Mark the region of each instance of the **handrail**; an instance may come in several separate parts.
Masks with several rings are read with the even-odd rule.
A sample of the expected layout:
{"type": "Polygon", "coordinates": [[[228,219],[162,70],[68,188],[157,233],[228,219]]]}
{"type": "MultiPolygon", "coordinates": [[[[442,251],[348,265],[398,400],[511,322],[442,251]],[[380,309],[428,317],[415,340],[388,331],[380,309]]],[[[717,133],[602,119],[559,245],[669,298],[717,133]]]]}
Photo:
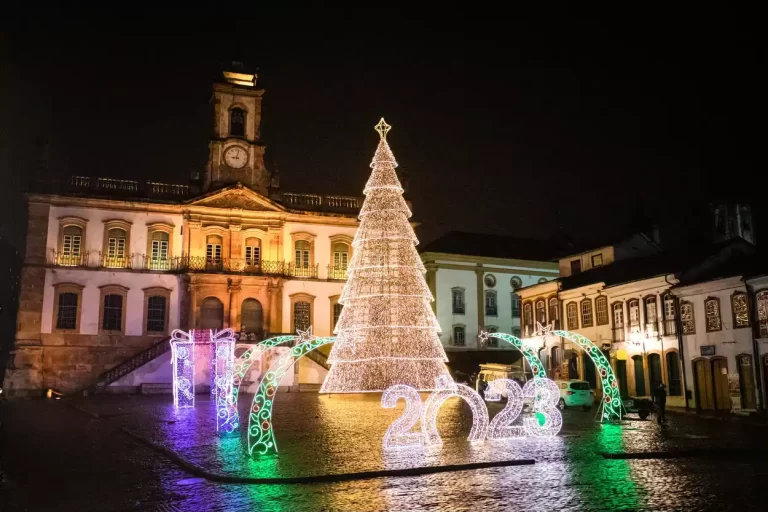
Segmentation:
{"type": "Polygon", "coordinates": [[[170,337],[167,337],[132,357],[101,374],[96,381],[98,386],[105,387],[160,356],[170,349],[170,337]]]}

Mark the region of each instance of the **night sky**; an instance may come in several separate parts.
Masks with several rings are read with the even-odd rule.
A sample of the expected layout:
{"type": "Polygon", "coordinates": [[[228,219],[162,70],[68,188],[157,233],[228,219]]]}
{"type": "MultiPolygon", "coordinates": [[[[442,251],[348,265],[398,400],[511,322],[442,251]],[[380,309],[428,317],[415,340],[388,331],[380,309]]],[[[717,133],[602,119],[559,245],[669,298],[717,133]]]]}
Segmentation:
{"type": "Polygon", "coordinates": [[[245,19],[233,3],[231,12],[221,7],[198,20],[182,13],[173,17],[87,22],[69,11],[11,19],[4,76],[10,115],[10,174],[29,176],[47,140],[50,172],[186,183],[191,172],[204,170],[211,127],[211,84],[225,62],[239,59],[259,69],[259,85],[265,88],[262,136],[267,145],[266,165],[279,167],[283,191],[360,195],[378,137],[372,128],[382,115],[393,127],[388,138],[399,163],[410,175],[410,194],[422,244],[451,229],[545,238],[558,229],[576,238],[600,239],[618,233],[639,217],[659,221],[687,211],[692,201],[748,191],[747,180],[757,171],[758,105],[765,103],[757,93],[766,61],[749,13],[714,13],[706,20],[668,13],[646,13],[653,21],[644,20],[636,13],[616,13],[615,19],[599,21],[554,12],[535,21],[510,14],[460,12],[446,18],[418,17],[413,11],[312,11],[254,12],[245,19]]]}

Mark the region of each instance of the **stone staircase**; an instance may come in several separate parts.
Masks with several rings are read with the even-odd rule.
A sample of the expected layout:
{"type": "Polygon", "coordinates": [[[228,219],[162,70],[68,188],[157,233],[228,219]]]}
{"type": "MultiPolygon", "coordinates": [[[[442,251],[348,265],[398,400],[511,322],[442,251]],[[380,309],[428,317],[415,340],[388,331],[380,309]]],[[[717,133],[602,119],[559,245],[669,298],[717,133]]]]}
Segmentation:
{"type": "Polygon", "coordinates": [[[169,351],[171,347],[170,342],[171,337],[167,337],[127,360],[106,371],[99,376],[94,387],[94,391],[99,391],[103,390],[112,383],[169,351]]]}
{"type": "Polygon", "coordinates": [[[318,350],[314,350],[307,353],[306,357],[310,359],[327,370],[330,370],[330,366],[327,361],[327,356],[318,350]]]}

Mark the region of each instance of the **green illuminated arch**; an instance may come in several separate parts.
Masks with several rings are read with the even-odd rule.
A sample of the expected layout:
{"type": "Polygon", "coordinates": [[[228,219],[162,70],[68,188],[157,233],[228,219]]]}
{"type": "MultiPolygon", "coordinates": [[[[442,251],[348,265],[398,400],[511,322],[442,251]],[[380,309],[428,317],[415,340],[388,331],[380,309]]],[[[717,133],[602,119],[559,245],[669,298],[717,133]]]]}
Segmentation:
{"type": "Polygon", "coordinates": [[[254,397],[249,416],[248,438],[249,454],[253,455],[254,451],[260,455],[273,454],[277,453],[277,449],[272,420],[272,412],[276,393],[280,381],[293,364],[306,354],[321,346],[333,343],[336,337],[312,338],[301,342],[277,360],[266,373],[260,382],[258,390],[254,397]]]}
{"type": "Polygon", "coordinates": [[[503,333],[483,333],[481,336],[496,338],[500,339],[510,344],[522,353],[532,372],[534,378],[546,378],[547,376],[543,366],[537,354],[529,347],[524,345],[521,339],[509,334],[503,333]]]}
{"type": "Polygon", "coordinates": [[[596,366],[601,379],[603,394],[603,399],[601,403],[602,410],[601,421],[621,420],[623,405],[620,395],[618,382],[613,372],[609,361],[598,347],[589,339],[579,334],[568,331],[556,330],[551,334],[566,338],[572,341],[584,351],[592,360],[596,366]]]}

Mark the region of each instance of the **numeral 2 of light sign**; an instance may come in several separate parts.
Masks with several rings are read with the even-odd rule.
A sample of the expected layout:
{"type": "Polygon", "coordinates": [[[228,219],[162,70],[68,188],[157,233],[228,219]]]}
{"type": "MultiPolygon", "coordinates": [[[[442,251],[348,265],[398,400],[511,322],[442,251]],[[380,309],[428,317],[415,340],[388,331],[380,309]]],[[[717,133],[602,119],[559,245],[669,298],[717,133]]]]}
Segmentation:
{"type": "Polygon", "coordinates": [[[406,402],[406,407],[403,415],[396,419],[386,431],[383,441],[383,446],[385,450],[423,445],[421,432],[411,432],[412,428],[416,425],[422,413],[422,400],[417,390],[407,385],[393,385],[383,392],[381,405],[385,408],[396,408],[397,401],[402,397],[406,402]]]}

